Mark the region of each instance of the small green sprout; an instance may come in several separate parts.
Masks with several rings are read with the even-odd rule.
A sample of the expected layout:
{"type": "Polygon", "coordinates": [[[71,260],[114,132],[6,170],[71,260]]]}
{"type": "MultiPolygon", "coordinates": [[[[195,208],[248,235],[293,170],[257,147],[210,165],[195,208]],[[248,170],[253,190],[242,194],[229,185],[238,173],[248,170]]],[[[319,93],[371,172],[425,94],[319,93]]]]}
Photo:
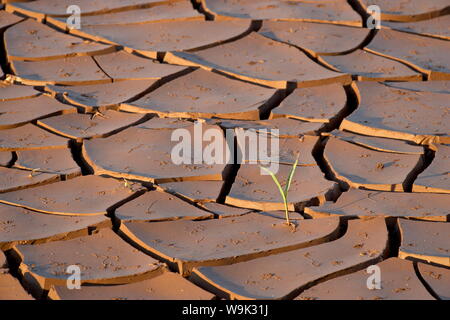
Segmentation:
{"type": "Polygon", "coordinates": [[[264,171],[268,172],[277,186],[280,193],[282,197],[284,204],[285,212],[286,224],[289,226],[295,226],[290,220],[289,216],[288,207],[288,195],[292,180],[299,160],[299,156],[297,156],[297,158],[291,169],[284,189],[282,187],[278,179],[274,173],[270,170],[262,166],[260,166],[264,171]]]}
{"type": "Polygon", "coordinates": [[[122,178],[124,183],[124,187],[130,189],[131,189],[131,185],[128,181],[127,179],[123,178],[122,178]]]}
{"type": "Polygon", "coordinates": [[[102,118],[106,118],[104,119],[108,118],[101,112],[97,110],[98,111],[94,111],[96,112],[92,114],[91,115],[90,119],[92,120],[96,117],[98,116],[102,118]]]}
{"type": "Polygon", "coordinates": [[[42,169],[39,168],[35,168],[34,170],[33,168],[28,176],[30,178],[32,178],[36,172],[40,172],[38,171],[42,169]]]}

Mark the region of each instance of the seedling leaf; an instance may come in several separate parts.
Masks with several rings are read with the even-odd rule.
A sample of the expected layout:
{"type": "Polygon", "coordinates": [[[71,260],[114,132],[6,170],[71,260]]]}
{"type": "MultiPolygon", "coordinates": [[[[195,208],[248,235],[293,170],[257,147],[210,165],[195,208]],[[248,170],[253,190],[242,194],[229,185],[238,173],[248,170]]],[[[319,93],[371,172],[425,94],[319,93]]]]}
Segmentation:
{"type": "Polygon", "coordinates": [[[288,179],[285,186],[285,194],[287,200],[288,193],[291,185],[292,180],[296,170],[298,164],[299,158],[299,156],[297,156],[297,158],[294,164],[291,169],[288,179]]]}
{"type": "Polygon", "coordinates": [[[261,170],[262,169],[270,174],[270,175],[277,186],[285,204],[286,206],[286,197],[283,189],[277,178],[274,173],[270,170],[266,168],[261,166],[261,170]]]}
{"type": "Polygon", "coordinates": [[[270,174],[270,175],[277,186],[283,200],[285,211],[285,216],[287,225],[293,226],[292,225],[289,218],[288,205],[288,194],[291,184],[298,162],[298,156],[289,174],[284,191],[278,180],[278,179],[272,171],[262,166],[260,166],[263,170],[270,174]]]}

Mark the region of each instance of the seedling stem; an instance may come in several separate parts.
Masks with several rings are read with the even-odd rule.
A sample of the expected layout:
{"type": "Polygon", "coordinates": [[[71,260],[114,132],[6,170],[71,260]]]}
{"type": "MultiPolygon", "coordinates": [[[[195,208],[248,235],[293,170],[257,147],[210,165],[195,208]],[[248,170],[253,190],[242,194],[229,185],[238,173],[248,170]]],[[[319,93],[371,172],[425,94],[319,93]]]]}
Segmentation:
{"type": "Polygon", "coordinates": [[[289,217],[288,206],[288,195],[292,180],[295,173],[296,168],[298,164],[299,156],[297,156],[297,158],[291,169],[284,189],[282,187],[278,179],[274,173],[270,170],[269,169],[262,166],[260,166],[264,171],[268,172],[277,186],[280,193],[282,197],[284,205],[285,213],[286,224],[290,226],[293,226],[293,222],[292,224],[289,217]]]}

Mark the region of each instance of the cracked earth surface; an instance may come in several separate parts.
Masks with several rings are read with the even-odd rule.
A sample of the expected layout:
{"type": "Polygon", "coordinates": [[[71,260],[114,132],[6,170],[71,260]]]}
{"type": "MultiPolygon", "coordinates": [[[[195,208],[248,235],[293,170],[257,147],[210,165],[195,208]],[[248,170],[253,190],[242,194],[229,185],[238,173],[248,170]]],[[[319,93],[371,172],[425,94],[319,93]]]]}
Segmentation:
{"type": "Polygon", "coordinates": [[[66,0],[4,1],[0,6],[0,300],[18,299],[119,300],[128,299],[386,299],[450,299],[450,58],[450,7],[448,1],[394,0],[332,0],[328,1],[242,0],[66,0]],[[237,133],[235,153],[243,150],[248,160],[256,160],[242,148],[239,129],[252,129],[269,140],[267,129],[279,129],[280,142],[279,176],[285,179],[298,154],[299,160],[289,194],[288,208],[295,228],[284,225],[284,205],[270,176],[261,175],[258,164],[175,164],[171,159],[172,133],[180,127],[195,135],[194,122],[199,119],[203,130],[215,129],[222,134],[215,138],[224,143],[226,129],[237,133]],[[67,268],[73,264],[81,268],[81,290],[66,288],[67,268]],[[367,29],[368,7],[374,4],[381,7],[381,29],[367,29]],[[381,268],[381,289],[369,290],[366,285],[369,265],[381,268]],[[66,7],[75,4],[81,7],[81,29],[69,28],[66,7]]]}

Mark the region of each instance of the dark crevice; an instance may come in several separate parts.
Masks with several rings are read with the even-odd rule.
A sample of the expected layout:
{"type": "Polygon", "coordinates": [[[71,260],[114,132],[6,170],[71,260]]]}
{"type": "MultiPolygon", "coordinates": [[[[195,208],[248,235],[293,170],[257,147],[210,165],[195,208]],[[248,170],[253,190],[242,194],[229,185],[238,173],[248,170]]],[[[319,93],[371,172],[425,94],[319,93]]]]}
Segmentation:
{"type": "Polygon", "coordinates": [[[437,300],[441,300],[440,296],[438,295],[426,281],[423,277],[418,267],[418,263],[417,261],[413,261],[413,266],[417,277],[422,284],[428,292],[431,295],[437,300]]]}
{"type": "Polygon", "coordinates": [[[200,1],[194,0],[190,0],[192,5],[194,9],[205,16],[205,20],[209,20],[210,21],[214,20],[214,16],[210,13],[205,10],[202,5],[200,1]]]}
{"type": "MultiPolygon", "coordinates": [[[[217,202],[223,204],[225,201],[227,195],[228,195],[237,176],[237,174],[240,168],[240,164],[236,164],[236,161],[235,164],[231,164],[227,165],[227,169],[226,170],[227,172],[224,178],[224,182],[219,195],[217,202]]],[[[235,154],[236,156],[236,151],[235,154]]]]}
{"type": "Polygon", "coordinates": [[[93,170],[87,163],[84,159],[82,155],[82,148],[83,142],[77,142],[73,140],[70,140],[69,145],[69,147],[71,151],[73,160],[74,160],[81,169],[82,175],[84,176],[93,174],[93,170]]]}
{"type": "Polygon", "coordinates": [[[358,94],[356,92],[355,83],[343,86],[346,94],[346,103],[344,108],[337,113],[334,117],[330,119],[330,122],[325,124],[320,130],[320,132],[325,133],[330,132],[334,130],[339,129],[343,120],[354,112],[358,108],[359,104],[358,94]]]}
{"type": "Polygon", "coordinates": [[[95,58],[95,56],[91,56],[91,59],[102,72],[110,79],[111,79],[111,82],[114,82],[114,80],[101,66],[95,58]]]}
{"type": "Polygon", "coordinates": [[[417,176],[427,169],[432,162],[435,156],[435,151],[434,151],[430,148],[426,146],[424,146],[424,153],[420,158],[418,162],[408,175],[403,183],[403,188],[404,192],[412,192],[413,186],[414,183],[417,178],[417,176]]]}
{"type": "Polygon", "coordinates": [[[327,64],[321,61],[320,56],[318,55],[316,55],[316,53],[312,51],[310,51],[301,47],[290,44],[291,43],[282,42],[297,49],[306,55],[306,56],[317,64],[326,69],[330,71],[336,72],[337,69],[332,68],[327,64]]]}
{"type": "Polygon", "coordinates": [[[192,6],[194,10],[200,11],[198,10],[202,9],[200,1],[194,0],[190,0],[192,6]]]}
{"type": "MultiPolygon", "coordinates": [[[[6,27],[2,29],[0,29],[0,66],[5,74],[14,74],[11,68],[7,58],[6,47],[6,43],[4,37],[4,32],[9,28],[21,22],[22,21],[19,21],[6,27]]],[[[17,15],[22,17],[24,15],[16,14],[17,15]]]]}
{"type": "Polygon", "coordinates": [[[38,91],[43,94],[47,93],[47,94],[50,92],[46,91],[46,87],[44,86],[33,86],[33,88],[37,91],[38,91]]]}
{"type": "Polygon", "coordinates": [[[119,227],[120,225],[120,220],[116,219],[115,214],[115,210],[129,202],[130,202],[139,197],[148,191],[145,188],[137,191],[131,191],[130,189],[130,196],[116,203],[110,207],[106,210],[107,214],[105,215],[108,217],[112,220],[113,228],[114,229],[119,227]]]}
{"type": "Polygon", "coordinates": [[[343,192],[347,191],[350,187],[347,183],[336,178],[336,177],[329,165],[324,156],[324,152],[326,144],[329,138],[325,136],[319,138],[319,142],[313,151],[313,156],[320,169],[324,174],[326,179],[332,181],[337,182],[339,186],[340,191],[343,192]]]}
{"type": "Polygon", "coordinates": [[[259,117],[261,120],[265,120],[269,119],[272,110],[280,105],[283,100],[292,92],[288,93],[287,94],[287,90],[282,89],[278,89],[272,96],[264,105],[259,108],[260,112],[259,117]]]}
{"type": "Polygon", "coordinates": [[[341,124],[344,119],[345,118],[349,116],[355,111],[356,111],[360,103],[359,95],[358,90],[356,86],[356,82],[352,82],[350,85],[344,86],[344,89],[346,93],[347,97],[346,112],[343,116],[337,128],[339,128],[341,124]]]}
{"type": "Polygon", "coordinates": [[[14,249],[9,249],[4,252],[7,259],[7,270],[9,273],[11,275],[19,281],[23,289],[35,299],[38,300],[45,299],[47,295],[46,291],[39,290],[40,286],[35,284],[30,286],[27,279],[26,280],[19,268],[21,262],[21,258],[17,254],[14,249]]]}
{"type": "MultiPolygon", "coordinates": [[[[322,136],[318,138],[318,143],[314,147],[312,151],[312,155],[320,169],[324,175],[325,179],[332,181],[337,182],[337,185],[334,190],[329,190],[325,197],[327,201],[336,201],[340,197],[342,193],[348,189],[342,188],[340,181],[335,177],[332,171],[324,157],[324,152],[325,146],[329,138],[322,136]]],[[[313,206],[318,206],[322,203],[317,203],[315,204],[308,204],[304,207],[313,206]]]]}
{"type": "Polygon", "coordinates": [[[339,239],[343,237],[344,237],[348,230],[348,221],[354,219],[350,217],[340,216],[339,219],[339,234],[337,238],[335,240],[339,239]]]}
{"type": "Polygon", "coordinates": [[[145,94],[150,92],[151,91],[155,90],[165,84],[176,79],[184,76],[196,70],[198,68],[192,67],[186,67],[186,68],[182,70],[163,77],[160,79],[150,88],[148,90],[145,94]]]}
{"type": "MultiPolygon", "coordinates": [[[[13,74],[9,64],[8,62],[6,50],[6,44],[4,38],[4,31],[0,31],[0,41],[1,39],[0,46],[0,67],[5,75],[6,77],[6,74],[13,74]]],[[[1,76],[0,78],[1,80],[1,76]]]]}
{"type": "Polygon", "coordinates": [[[4,252],[7,260],[7,264],[6,268],[12,276],[20,280],[21,279],[21,275],[19,270],[20,260],[16,255],[14,251],[15,250],[10,249],[5,251],[4,252]]]}
{"type": "Polygon", "coordinates": [[[401,236],[399,228],[398,221],[399,218],[395,217],[388,217],[384,220],[386,220],[386,224],[388,229],[388,255],[386,258],[394,257],[398,257],[399,250],[401,243],[401,236]]]}
{"type": "Polygon", "coordinates": [[[221,127],[223,133],[226,138],[230,136],[226,132],[233,132],[232,137],[232,141],[227,141],[231,139],[226,139],[226,144],[229,151],[233,151],[232,155],[233,159],[229,159],[229,162],[224,170],[223,180],[223,184],[221,190],[217,199],[217,203],[224,204],[226,197],[230,192],[233,184],[237,176],[237,174],[240,168],[239,153],[237,138],[233,129],[228,129],[221,127]],[[228,145],[232,142],[232,146],[228,145]]]}
{"type": "Polygon", "coordinates": [[[285,89],[286,93],[286,97],[284,98],[286,98],[291,94],[293,93],[296,88],[297,90],[297,83],[293,82],[288,82],[285,89]]]}
{"type": "Polygon", "coordinates": [[[157,52],[156,56],[156,60],[160,62],[160,63],[164,63],[164,59],[166,54],[165,52],[157,52]]]}
{"type": "Polygon", "coordinates": [[[263,20],[252,20],[251,25],[251,29],[252,27],[253,32],[257,32],[261,29],[263,24],[263,20]]]}
{"type": "Polygon", "coordinates": [[[367,28],[367,21],[370,16],[371,15],[367,12],[359,1],[360,0],[347,0],[348,3],[352,8],[355,11],[360,15],[362,19],[362,23],[364,28],[367,28]]]}
{"type": "Polygon", "coordinates": [[[372,42],[372,41],[376,36],[378,32],[378,29],[368,29],[370,30],[369,33],[362,43],[361,43],[357,49],[362,49],[372,42]]]}
{"type": "Polygon", "coordinates": [[[16,151],[12,151],[11,154],[12,152],[12,158],[9,163],[8,163],[6,167],[10,168],[14,166],[14,165],[17,161],[18,160],[18,156],[16,151]]]}
{"type": "Polygon", "coordinates": [[[328,138],[324,136],[321,136],[318,141],[318,143],[313,147],[312,154],[317,164],[324,175],[325,179],[336,182],[337,183],[335,187],[326,193],[324,199],[319,199],[317,198],[310,202],[305,204],[301,210],[302,214],[307,218],[315,218],[303,212],[305,207],[315,206],[319,206],[325,201],[331,201],[335,202],[342,194],[344,192],[348,190],[348,188],[343,187],[341,181],[337,180],[332,171],[329,167],[324,157],[324,151],[326,143],[328,138]]]}

